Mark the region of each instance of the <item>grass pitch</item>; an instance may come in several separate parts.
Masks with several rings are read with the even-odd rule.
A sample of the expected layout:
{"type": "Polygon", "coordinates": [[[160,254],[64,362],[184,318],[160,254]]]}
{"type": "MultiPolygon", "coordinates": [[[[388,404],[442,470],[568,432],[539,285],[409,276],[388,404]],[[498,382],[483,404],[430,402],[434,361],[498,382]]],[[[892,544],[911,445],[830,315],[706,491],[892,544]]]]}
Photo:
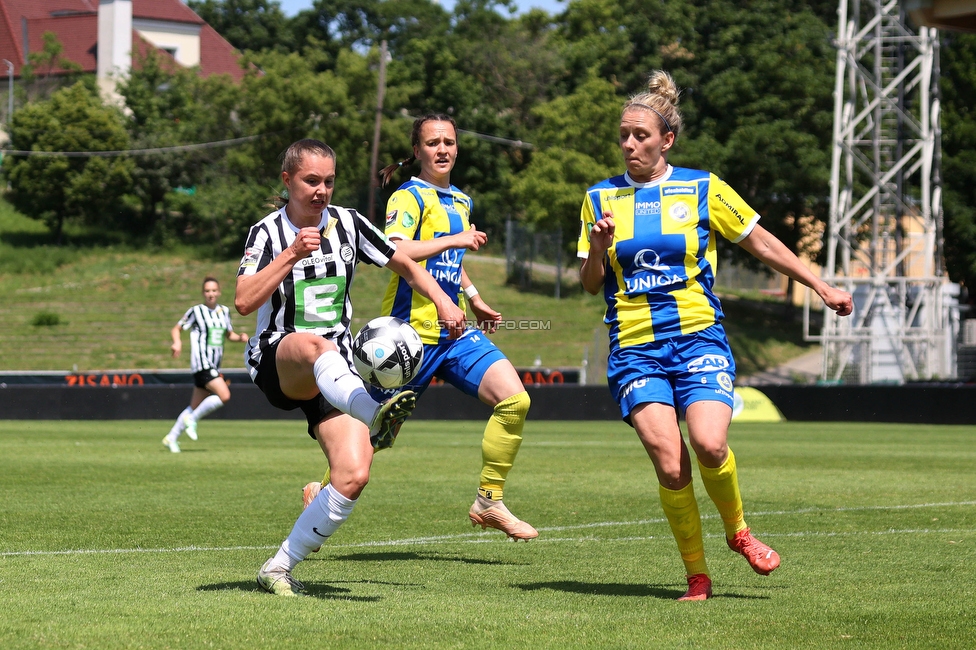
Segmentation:
{"type": "Polygon", "coordinates": [[[299,599],[275,598],[256,589],[254,574],[282,541],[301,509],[301,487],[324,471],[324,459],[299,422],[206,422],[201,423],[199,442],[184,441],[184,454],[172,455],[160,444],[169,422],[0,422],[0,495],[0,646],[7,648],[143,647],[294,648],[508,648],[746,648],[970,648],[976,646],[974,591],[976,580],[976,428],[855,424],[732,425],[731,444],[737,455],[748,522],[759,537],[779,550],[784,563],[771,577],[758,576],[726,546],[715,508],[697,485],[716,597],[704,603],[675,603],[686,586],[674,542],[661,514],[653,472],[632,431],[621,423],[530,422],[505,498],[512,511],[540,528],[539,540],[514,545],[497,532],[473,531],[466,519],[480,467],[481,422],[408,422],[395,448],[377,455],[370,483],[348,523],[294,572],[311,594],[299,599]]]}

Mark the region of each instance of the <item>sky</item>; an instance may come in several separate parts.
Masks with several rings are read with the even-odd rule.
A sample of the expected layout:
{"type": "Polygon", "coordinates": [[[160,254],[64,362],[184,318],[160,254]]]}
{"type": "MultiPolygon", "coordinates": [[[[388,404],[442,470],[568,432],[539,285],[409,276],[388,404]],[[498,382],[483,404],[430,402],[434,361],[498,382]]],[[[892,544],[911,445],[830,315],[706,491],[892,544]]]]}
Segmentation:
{"type": "MultiPolygon", "coordinates": [[[[566,2],[560,2],[556,0],[517,0],[517,4],[522,12],[527,11],[532,8],[540,8],[551,14],[561,13],[565,8],[566,2]]],[[[288,16],[293,16],[300,11],[311,7],[314,0],[279,0],[283,11],[288,16]]],[[[454,0],[439,0],[440,4],[449,10],[453,8],[454,0]]]]}

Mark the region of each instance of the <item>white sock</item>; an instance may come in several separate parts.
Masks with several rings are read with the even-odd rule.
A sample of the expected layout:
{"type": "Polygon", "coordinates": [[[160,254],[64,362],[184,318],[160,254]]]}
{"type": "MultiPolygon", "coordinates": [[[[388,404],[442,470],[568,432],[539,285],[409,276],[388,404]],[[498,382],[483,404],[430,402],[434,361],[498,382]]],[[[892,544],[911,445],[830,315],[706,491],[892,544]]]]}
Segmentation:
{"type": "Polygon", "coordinates": [[[325,542],[346,520],[352,511],[357,501],[345,497],[328,484],[302,513],[296,522],[290,534],[282,544],[271,565],[283,567],[290,571],[302,560],[325,542]]]}
{"type": "Polygon", "coordinates": [[[351,371],[345,358],[338,351],[330,351],[323,354],[314,362],[313,369],[316,383],[326,400],[341,411],[371,426],[380,405],[370,397],[361,378],[351,371]]]}
{"type": "Polygon", "coordinates": [[[176,420],[168,435],[171,440],[177,440],[184,430],[183,418],[188,415],[192,415],[193,411],[188,405],[181,413],[176,420]]]}
{"type": "Polygon", "coordinates": [[[212,394],[205,398],[197,408],[192,411],[192,417],[198,421],[202,419],[214,411],[222,407],[224,402],[216,395],[212,394]]]}

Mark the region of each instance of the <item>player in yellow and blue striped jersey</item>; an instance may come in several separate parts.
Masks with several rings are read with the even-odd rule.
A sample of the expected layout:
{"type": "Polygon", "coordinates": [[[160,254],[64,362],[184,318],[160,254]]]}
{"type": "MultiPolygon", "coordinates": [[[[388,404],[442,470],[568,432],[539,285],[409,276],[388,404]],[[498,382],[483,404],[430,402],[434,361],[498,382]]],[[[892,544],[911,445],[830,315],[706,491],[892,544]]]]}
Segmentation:
{"type": "Polygon", "coordinates": [[[731,419],[735,365],[722,322],[724,315],[714,290],[717,234],[737,243],[768,266],[812,288],[838,316],[852,313],[851,294],[829,286],[811,272],[788,248],[759,225],[759,215],[726,184],[710,172],[672,167],[666,160],[681,127],[677,88],[669,74],[659,70],[650,77],[647,90],[624,103],[618,136],[627,172],[590,187],[583,202],[578,252],[582,285],[591,295],[602,291],[607,304],[605,320],[611,338],[607,381],[624,419],[635,428],[656,469],[661,502],[682,556],[689,587],[680,600],[703,600],[711,596],[711,581],[704,556],[700,517],[693,489],[691,457],[678,425],[678,412],[683,413],[705,488],[721,514],[729,547],[746,557],[754,571],[766,576],[780,565],[779,554],[755,538],[745,524],[734,456],[726,441],[731,419]]]}

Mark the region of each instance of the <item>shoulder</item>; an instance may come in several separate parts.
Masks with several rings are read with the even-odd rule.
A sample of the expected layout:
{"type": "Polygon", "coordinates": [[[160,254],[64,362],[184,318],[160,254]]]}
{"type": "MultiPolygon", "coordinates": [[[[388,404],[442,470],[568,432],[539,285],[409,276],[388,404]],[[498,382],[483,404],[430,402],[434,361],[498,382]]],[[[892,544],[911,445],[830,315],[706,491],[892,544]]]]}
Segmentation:
{"type": "Polygon", "coordinates": [[[471,197],[454,185],[450,185],[450,191],[451,195],[456,202],[464,204],[470,209],[473,203],[473,201],[471,197]]]}
{"type": "Polygon", "coordinates": [[[623,175],[618,175],[620,176],[611,177],[601,181],[591,186],[587,190],[588,194],[602,190],[627,188],[631,187],[627,182],[623,175]]]}
{"type": "Polygon", "coordinates": [[[683,182],[707,180],[714,176],[708,171],[689,168],[679,167],[673,167],[670,175],[666,181],[678,181],[683,182]]]}
{"type": "Polygon", "coordinates": [[[282,209],[278,209],[268,214],[263,218],[252,226],[252,229],[257,228],[267,228],[274,224],[279,223],[283,220],[282,209]]]}

